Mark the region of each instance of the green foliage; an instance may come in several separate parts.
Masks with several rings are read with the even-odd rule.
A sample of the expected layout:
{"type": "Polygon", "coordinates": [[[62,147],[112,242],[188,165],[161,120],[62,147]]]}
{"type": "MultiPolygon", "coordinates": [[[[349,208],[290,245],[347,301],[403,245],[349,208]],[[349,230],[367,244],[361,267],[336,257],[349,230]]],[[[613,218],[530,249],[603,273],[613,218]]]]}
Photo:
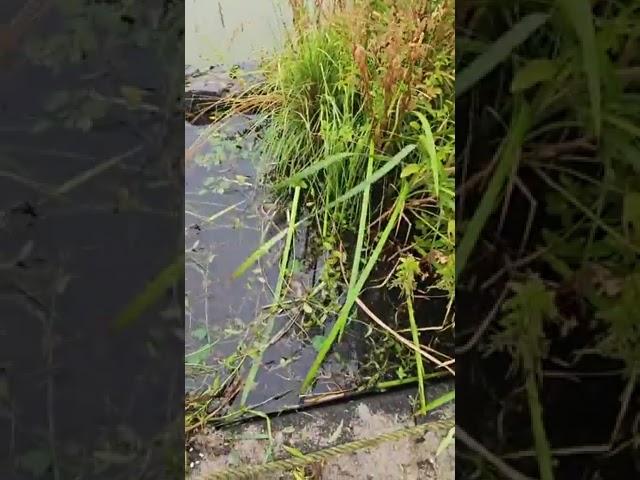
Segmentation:
{"type": "Polygon", "coordinates": [[[522,370],[524,374],[533,434],[540,471],[541,480],[552,480],[553,476],[551,450],[544,426],[539,390],[542,377],[542,361],[548,354],[549,344],[545,332],[545,322],[556,319],[558,315],[555,305],[554,293],[548,290],[540,279],[533,278],[521,283],[512,284],[514,295],[504,303],[504,314],[499,321],[500,330],[492,336],[490,349],[507,351],[513,359],[515,367],[522,370]]]}
{"type": "MultiPolygon", "coordinates": [[[[402,293],[405,298],[408,311],[410,327],[413,343],[417,349],[420,347],[420,336],[415,318],[413,304],[413,298],[417,283],[416,279],[421,275],[420,264],[413,256],[409,255],[401,258],[395,273],[394,285],[400,288],[402,293]]],[[[420,353],[416,350],[415,355],[416,366],[418,381],[418,390],[420,405],[420,412],[425,415],[427,411],[427,406],[424,381],[425,373],[423,361],[420,353]]]]}
{"type": "MultiPolygon", "coordinates": [[[[407,252],[397,271],[389,275],[399,280],[408,303],[427,277],[433,278],[433,288],[444,288],[454,301],[454,140],[454,57],[453,6],[451,0],[440,0],[423,5],[407,0],[374,2],[358,0],[348,6],[312,13],[300,2],[292,1],[295,28],[284,50],[264,63],[265,80],[253,97],[250,91],[241,101],[251,103],[258,96],[269,99],[263,120],[263,154],[268,160],[264,175],[283,205],[291,202],[291,186],[301,188],[301,203],[307,210],[307,216],[293,227],[313,219],[323,243],[332,242],[322,253],[328,260],[321,273],[325,289],[335,306],[337,283],[346,282],[346,300],[337,308],[339,317],[323,341],[302,389],[310,389],[328,352],[352,317],[353,307],[375,267],[384,262],[389,244],[407,252]],[[401,218],[410,222],[409,235],[395,237],[401,218]],[[348,252],[336,256],[334,241],[348,252]]],[[[281,234],[261,246],[234,274],[238,276],[285,237],[281,234]]],[[[419,347],[418,329],[410,305],[413,341],[419,347]]],[[[420,383],[424,388],[421,356],[416,354],[420,383]]],[[[422,408],[427,404],[422,394],[422,408]]]]}
{"type": "MultiPolygon", "coordinates": [[[[504,314],[499,321],[500,330],[492,336],[491,344],[494,349],[507,351],[516,363],[527,365],[537,364],[547,356],[549,345],[545,332],[545,323],[558,317],[558,313],[555,306],[554,295],[538,278],[532,278],[523,283],[516,283],[512,285],[514,295],[504,303],[504,314]]],[[[531,373],[539,374],[538,370],[531,373]]]]}
{"type": "MultiPolygon", "coordinates": [[[[267,155],[276,162],[272,173],[278,179],[297,179],[304,172],[307,185],[306,197],[321,209],[365,178],[369,146],[373,140],[375,153],[395,155],[407,144],[423,144],[421,136],[431,132],[409,128],[411,109],[428,125],[427,115],[442,123],[442,116],[453,117],[452,93],[453,89],[451,56],[453,51],[451,26],[443,23],[452,18],[445,2],[435,11],[445,18],[432,18],[435,26],[415,13],[405,2],[397,2],[392,16],[389,2],[381,2],[378,7],[356,2],[354,7],[315,26],[307,23],[287,49],[266,66],[266,90],[280,100],[275,108],[268,113],[269,123],[265,134],[267,155]],[[408,49],[403,42],[423,34],[422,42],[408,49]],[[442,37],[439,50],[429,46],[429,40],[442,37]]],[[[348,229],[355,225],[360,211],[358,203],[344,204],[332,214],[348,229]]],[[[391,186],[397,182],[400,172],[392,170],[385,174],[384,183],[391,186]]],[[[420,164],[429,159],[416,152],[404,161],[420,164]]],[[[431,136],[431,166],[444,157],[435,158],[435,145],[431,136]]],[[[438,148],[442,143],[453,144],[453,140],[437,133],[438,148]]],[[[374,170],[381,169],[384,160],[375,155],[374,170]]],[[[439,167],[433,171],[437,191],[439,167]]]]}
{"type": "Polygon", "coordinates": [[[395,277],[392,286],[399,287],[404,297],[412,297],[416,288],[417,279],[422,274],[419,263],[416,258],[411,255],[400,258],[399,266],[396,268],[395,277]]]}
{"type": "Polygon", "coordinates": [[[606,332],[601,338],[597,345],[598,350],[605,356],[621,360],[630,374],[635,373],[640,369],[640,323],[637,316],[640,311],[640,272],[634,272],[623,280],[621,293],[616,298],[605,300],[599,312],[599,317],[605,322],[606,332]]]}
{"type": "MultiPolygon", "coordinates": [[[[461,236],[456,257],[459,286],[467,286],[473,275],[476,288],[492,276],[493,272],[479,275],[473,264],[487,254],[503,263],[503,250],[509,258],[503,266],[511,279],[519,279],[496,320],[498,332],[478,344],[485,345],[488,352],[507,351],[524,377],[541,478],[553,476],[546,433],[557,434],[557,425],[543,425],[540,366],[560,356],[568,360],[565,375],[570,376],[587,351],[624,364],[628,381],[614,433],[624,426],[623,420],[638,373],[638,277],[640,190],[638,159],[640,152],[640,103],[636,67],[640,60],[631,27],[640,21],[638,1],[604,2],[552,0],[538,1],[522,0],[514,2],[488,1],[481,8],[471,4],[458,13],[466,24],[458,38],[457,97],[470,128],[469,135],[457,138],[462,153],[456,166],[466,170],[459,188],[462,206],[468,218],[458,222],[461,236]],[[522,223],[528,213],[513,204],[514,195],[529,202],[529,214],[546,226],[540,235],[522,223]],[[486,246],[500,241],[500,252],[490,253],[486,246]],[[478,208],[470,209],[466,199],[481,199],[478,208]],[[505,233],[514,223],[522,231],[505,233]]],[[[514,392],[520,387],[521,375],[512,378],[514,392]]],[[[493,285],[505,283],[503,279],[492,279],[493,285]]],[[[548,401],[544,410],[556,407],[548,401]]]]}

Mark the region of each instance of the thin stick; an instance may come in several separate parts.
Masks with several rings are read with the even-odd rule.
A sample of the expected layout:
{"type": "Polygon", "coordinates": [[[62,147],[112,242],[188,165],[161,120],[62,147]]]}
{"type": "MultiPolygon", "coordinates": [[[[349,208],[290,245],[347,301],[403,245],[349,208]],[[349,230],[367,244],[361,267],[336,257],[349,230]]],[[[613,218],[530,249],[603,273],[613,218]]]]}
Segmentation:
{"type": "Polygon", "coordinates": [[[417,347],[411,342],[400,335],[380,319],[358,298],[356,298],[356,303],[373,321],[404,345],[433,362],[439,367],[447,369],[451,374],[455,376],[455,372],[449,365],[456,363],[454,359],[443,362],[437,359],[424,350],[422,347],[417,347]]]}
{"type": "Polygon", "coordinates": [[[511,480],[534,480],[534,479],[523,474],[516,470],[494,454],[468,434],[465,430],[463,430],[460,426],[456,425],[456,431],[455,433],[456,439],[460,439],[469,449],[481,456],[490,463],[501,473],[507,478],[511,480]]]}
{"type": "Polygon", "coordinates": [[[610,439],[610,443],[612,446],[615,442],[622,424],[625,415],[628,409],[632,394],[635,389],[637,376],[635,372],[633,372],[629,379],[622,396],[621,403],[622,403],[621,408],[618,414],[610,439]]]}
{"type": "Polygon", "coordinates": [[[498,312],[508,292],[506,287],[502,292],[499,298],[489,313],[488,313],[467,343],[463,345],[455,350],[456,355],[463,354],[469,351],[478,341],[484,333],[498,312]]]}

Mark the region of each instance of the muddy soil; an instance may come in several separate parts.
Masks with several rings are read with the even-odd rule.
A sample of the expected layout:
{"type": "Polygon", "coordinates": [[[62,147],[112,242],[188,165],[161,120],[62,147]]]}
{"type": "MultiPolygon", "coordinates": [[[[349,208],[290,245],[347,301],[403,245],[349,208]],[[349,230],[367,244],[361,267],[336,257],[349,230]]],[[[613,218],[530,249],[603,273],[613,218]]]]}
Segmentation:
{"type": "MultiPolygon", "coordinates": [[[[189,478],[193,480],[205,479],[208,474],[235,467],[260,464],[269,458],[277,459],[290,457],[284,446],[293,447],[303,452],[313,451],[355,440],[368,438],[415,424],[410,407],[410,398],[415,395],[415,390],[406,390],[369,397],[361,400],[319,408],[306,412],[272,418],[272,442],[268,437],[264,421],[256,421],[224,431],[212,431],[201,434],[194,438],[190,448],[192,468],[189,478]]],[[[377,447],[335,457],[307,470],[307,475],[317,480],[339,480],[343,479],[366,480],[453,480],[455,468],[455,447],[452,443],[436,457],[436,452],[442,441],[442,437],[435,433],[429,432],[421,437],[411,437],[385,443],[377,447]]],[[[454,415],[454,406],[449,404],[431,413],[430,419],[449,418],[454,415]]],[[[432,386],[428,391],[433,398],[445,392],[453,385],[446,383],[432,386]]],[[[276,480],[293,478],[289,472],[278,475],[260,477],[269,480],[276,480]]]]}

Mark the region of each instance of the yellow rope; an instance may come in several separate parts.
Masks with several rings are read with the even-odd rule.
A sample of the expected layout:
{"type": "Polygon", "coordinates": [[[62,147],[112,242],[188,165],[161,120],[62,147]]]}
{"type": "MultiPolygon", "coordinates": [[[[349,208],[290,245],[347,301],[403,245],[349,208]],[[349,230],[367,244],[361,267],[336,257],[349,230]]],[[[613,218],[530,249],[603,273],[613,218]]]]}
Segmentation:
{"type": "Polygon", "coordinates": [[[315,463],[319,463],[340,455],[356,452],[368,448],[374,447],[389,441],[396,441],[411,436],[419,436],[425,434],[428,430],[443,434],[454,426],[454,419],[447,420],[435,421],[415,426],[408,427],[370,438],[354,441],[306,454],[302,457],[294,457],[262,464],[232,468],[217,472],[208,473],[198,477],[202,480],[230,480],[261,479],[262,475],[288,471],[315,463]]]}

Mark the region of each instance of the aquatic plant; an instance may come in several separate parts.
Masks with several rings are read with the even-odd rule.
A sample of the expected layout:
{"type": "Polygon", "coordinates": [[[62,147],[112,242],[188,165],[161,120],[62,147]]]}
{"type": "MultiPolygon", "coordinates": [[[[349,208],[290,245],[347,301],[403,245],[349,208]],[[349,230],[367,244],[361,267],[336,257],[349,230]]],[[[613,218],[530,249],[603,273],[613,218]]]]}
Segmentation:
{"type": "MultiPolygon", "coordinates": [[[[510,360],[518,360],[526,383],[526,395],[521,393],[518,375],[503,385],[501,371],[510,368],[506,363],[481,379],[488,398],[509,390],[508,398],[498,408],[505,421],[499,431],[482,426],[482,434],[489,449],[503,449],[529,435],[508,415],[526,403],[529,410],[537,463],[522,465],[548,479],[563,468],[564,475],[589,477],[604,472],[603,462],[624,464],[631,438],[616,446],[623,429],[628,437],[636,435],[628,406],[636,385],[639,360],[632,344],[638,337],[636,319],[631,315],[637,271],[638,156],[640,143],[636,34],[633,26],[640,20],[638,1],[619,2],[575,0],[534,1],[524,0],[508,3],[490,0],[481,7],[467,1],[458,8],[459,29],[456,98],[459,120],[469,126],[467,134],[457,138],[459,180],[457,194],[459,242],[456,252],[457,286],[473,298],[507,306],[498,314],[464,319],[464,330],[473,331],[463,350],[487,348],[491,351],[508,350],[510,360]],[[594,462],[570,453],[560,457],[554,448],[569,437],[586,444],[597,441],[592,431],[563,432],[561,424],[567,416],[544,389],[553,381],[556,397],[574,395],[578,388],[589,388],[610,364],[625,366],[622,373],[608,377],[622,385],[621,392],[609,393],[594,399],[593,409],[620,396],[620,410],[611,422],[610,454],[593,455],[594,462]],[[550,366],[561,368],[554,380],[542,380],[550,366]],[[527,318],[526,329],[517,329],[516,319],[527,318]],[[533,314],[547,312],[533,321],[533,314]]],[[[493,353],[485,365],[505,358],[493,353]]],[[[591,425],[590,418],[571,421],[591,425]]]]}
{"type": "MultiPolygon", "coordinates": [[[[375,265],[388,259],[389,248],[412,251],[437,280],[433,287],[444,288],[453,300],[453,233],[454,227],[453,176],[453,72],[454,50],[452,2],[356,1],[351,5],[328,4],[309,11],[303,2],[293,2],[295,28],[286,49],[264,65],[265,81],[259,93],[272,101],[270,108],[264,111],[264,151],[270,162],[266,171],[267,178],[282,202],[288,202],[293,187],[302,187],[301,204],[305,206],[307,218],[315,218],[321,236],[337,235],[341,244],[349,245],[345,301],[303,384],[303,392],[311,387],[326,356],[352,316],[354,306],[375,265]],[[355,235],[355,244],[346,240],[355,235]]],[[[421,360],[415,366],[423,390],[423,372],[421,360]]],[[[239,273],[259,257],[258,253],[243,265],[239,273]]],[[[259,252],[264,253],[272,244],[268,243],[259,252]]],[[[414,342],[420,341],[414,328],[414,342]]],[[[403,291],[410,299],[413,292],[403,291]]]]}
{"type": "Polygon", "coordinates": [[[318,353],[301,385],[302,394],[310,391],[320,375],[323,365],[360,310],[376,348],[366,367],[376,372],[361,379],[357,388],[381,389],[411,383],[418,383],[417,412],[425,414],[430,408],[424,388],[429,380],[453,372],[453,359],[435,350],[432,342],[439,330],[453,329],[455,207],[454,202],[454,59],[453,4],[452,0],[319,2],[312,8],[305,1],[291,0],[294,24],[284,49],[263,62],[260,73],[261,81],[234,95],[204,106],[200,114],[212,117],[218,124],[235,115],[258,112],[255,130],[262,159],[262,181],[287,219],[285,227],[266,241],[235,270],[235,279],[252,270],[257,262],[281,246],[279,270],[271,307],[250,331],[250,341],[237,356],[231,371],[245,382],[239,392],[234,378],[226,377],[189,405],[189,424],[193,430],[214,419],[202,405],[215,400],[217,417],[235,418],[247,412],[247,401],[254,390],[265,352],[283,332],[275,333],[276,315],[302,311],[302,318],[292,319],[318,353]],[[297,259],[293,240],[309,225],[323,262],[319,282],[298,298],[287,298],[297,259]],[[379,318],[363,300],[363,291],[373,288],[391,289],[403,311],[401,319],[379,318]],[[428,302],[432,291],[449,298],[441,319],[424,319],[419,314],[418,303],[428,302]],[[225,408],[238,396],[240,409],[228,414],[225,408]],[[382,274],[386,279],[376,287],[373,276],[382,274]]]}

